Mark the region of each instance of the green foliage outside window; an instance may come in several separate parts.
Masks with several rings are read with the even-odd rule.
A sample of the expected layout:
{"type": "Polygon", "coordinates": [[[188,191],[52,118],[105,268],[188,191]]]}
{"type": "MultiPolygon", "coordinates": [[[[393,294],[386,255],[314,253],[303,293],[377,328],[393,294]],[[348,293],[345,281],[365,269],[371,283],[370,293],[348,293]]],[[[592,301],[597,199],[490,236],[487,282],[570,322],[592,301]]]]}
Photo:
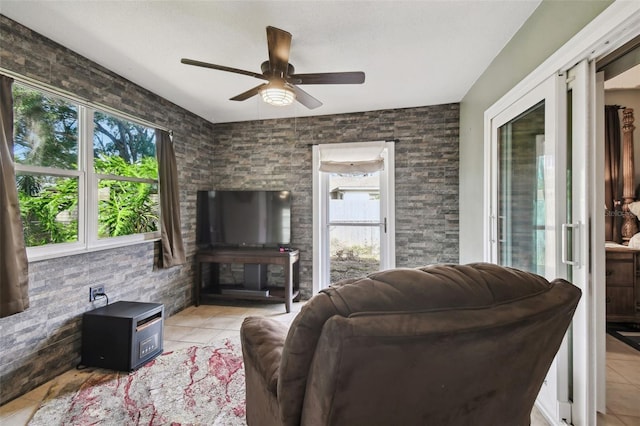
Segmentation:
{"type": "MultiPolygon", "coordinates": [[[[157,231],[158,227],[158,186],[154,184],[118,180],[104,179],[99,182],[98,188],[99,204],[99,237],[101,238],[157,231]]],[[[107,174],[153,179],[157,177],[157,162],[155,158],[147,157],[137,164],[128,164],[120,157],[111,157],[104,159],[95,159],[96,168],[107,174]]]]}
{"type": "Polygon", "coordinates": [[[72,170],[77,168],[78,146],[78,111],[77,106],[61,99],[46,95],[38,91],[14,84],[13,89],[14,111],[14,153],[15,161],[20,164],[48,167],[72,170]]]}
{"type": "Polygon", "coordinates": [[[78,180],[74,178],[54,178],[47,176],[17,175],[19,201],[24,232],[25,245],[30,246],[38,246],[53,243],[72,242],[78,240],[78,218],[77,214],[78,202],[78,180]]]}
{"type": "MultiPolygon", "coordinates": [[[[122,159],[125,164],[141,164],[145,158],[156,158],[155,137],[155,130],[147,127],[114,117],[96,110],[93,121],[94,128],[93,145],[93,157],[103,159],[110,157],[117,157],[122,159]]],[[[135,168],[118,167],[116,163],[106,164],[99,161],[94,161],[94,170],[98,173],[109,173],[124,176],[134,176],[141,177],[135,168]]],[[[157,179],[157,166],[153,175],[148,167],[144,173],[146,177],[157,179]]],[[[141,165],[142,169],[146,167],[141,165]]]]}
{"type": "Polygon", "coordinates": [[[16,184],[18,191],[26,245],[30,247],[58,243],[78,241],[79,211],[79,181],[85,177],[77,177],[80,148],[79,143],[87,144],[88,155],[93,155],[94,173],[98,173],[98,239],[156,231],[158,227],[159,206],[158,189],[158,167],[155,155],[155,130],[96,110],[93,115],[94,136],[92,141],[79,142],[78,106],[66,100],[15,83],[13,87],[14,107],[14,156],[16,163],[16,184]],[[126,178],[144,179],[144,182],[132,181],[126,178]]]}

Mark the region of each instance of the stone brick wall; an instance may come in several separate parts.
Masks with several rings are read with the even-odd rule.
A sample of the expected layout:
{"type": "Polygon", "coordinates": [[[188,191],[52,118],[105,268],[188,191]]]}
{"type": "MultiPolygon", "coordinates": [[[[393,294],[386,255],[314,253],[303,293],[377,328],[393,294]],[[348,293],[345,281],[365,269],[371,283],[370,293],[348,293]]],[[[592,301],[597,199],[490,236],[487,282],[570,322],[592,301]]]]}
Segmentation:
{"type": "Polygon", "coordinates": [[[306,297],[310,295],[312,283],[312,144],[398,139],[395,149],[396,185],[396,263],[398,267],[414,267],[432,263],[458,262],[458,161],[459,103],[433,106],[324,116],[219,124],[215,125],[214,161],[212,171],[215,185],[210,189],[288,189],[292,191],[292,246],[300,249],[301,293],[306,297]]]}
{"type": "Polygon", "coordinates": [[[73,367],[79,362],[81,338],[80,329],[82,313],[105,304],[88,302],[89,285],[104,284],[111,301],[132,300],[164,303],[167,316],[192,304],[193,258],[195,251],[195,207],[197,190],[212,185],[213,125],[59,45],[0,15],[0,67],[70,92],[94,102],[98,102],[173,130],[180,186],[182,229],[188,261],[185,266],[164,270],[154,267],[159,254],[158,243],[150,242],[114,249],[29,263],[29,292],[31,307],[26,311],[0,320],[0,405],[73,367]]]}
{"type": "Polygon", "coordinates": [[[95,284],[104,284],[111,301],[134,300],[165,303],[165,314],[170,315],[191,304],[194,273],[196,192],[203,189],[240,189],[285,188],[293,191],[293,245],[301,249],[301,286],[305,296],[310,295],[312,238],[311,149],[308,144],[396,139],[396,249],[398,266],[415,266],[439,262],[456,262],[458,258],[458,135],[459,105],[455,104],[339,115],[214,125],[124,79],[77,54],[0,15],[0,67],[76,94],[91,101],[98,102],[173,130],[180,183],[182,230],[187,256],[187,265],[166,270],[157,269],[158,245],[152,242],[114,249],[30,263],[30,308],[26,311],[0,320],[0,405],[73,367],[79,362],[81,314],[102,304],[88,302],[88,287],[95,284]]]}

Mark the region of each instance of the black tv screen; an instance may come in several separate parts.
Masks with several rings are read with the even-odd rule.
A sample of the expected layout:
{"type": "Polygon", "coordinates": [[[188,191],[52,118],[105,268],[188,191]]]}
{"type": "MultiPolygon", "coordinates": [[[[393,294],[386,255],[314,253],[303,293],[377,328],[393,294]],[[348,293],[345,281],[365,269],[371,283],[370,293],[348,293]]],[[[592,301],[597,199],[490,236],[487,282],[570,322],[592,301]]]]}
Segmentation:
{"type": "Polygon", "coordinates": [[[290,244],[291,216],[291,191],[253,191],[249,190],[237,191],[213,191],[199,191],[197,198],[197,230],[196,241],[199,247],[241,246],[274,246],[290,244]]]}

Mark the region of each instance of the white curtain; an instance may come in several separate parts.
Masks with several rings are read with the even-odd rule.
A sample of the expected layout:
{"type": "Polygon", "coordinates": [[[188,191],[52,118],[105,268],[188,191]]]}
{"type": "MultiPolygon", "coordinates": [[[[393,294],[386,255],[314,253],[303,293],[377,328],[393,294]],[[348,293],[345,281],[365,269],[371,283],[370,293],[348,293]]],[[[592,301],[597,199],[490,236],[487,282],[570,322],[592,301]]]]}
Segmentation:
{"type": "Polygon", "coordinates": [[[373,142],[362,142],[331,144],[320,144],[318,147],[320,158],[320,165],[319,170],[323,172],[350,174],[369,173],[384,170],[384,160],[382,156],[385,145],[385,141],[375,141],[373,142]]]}

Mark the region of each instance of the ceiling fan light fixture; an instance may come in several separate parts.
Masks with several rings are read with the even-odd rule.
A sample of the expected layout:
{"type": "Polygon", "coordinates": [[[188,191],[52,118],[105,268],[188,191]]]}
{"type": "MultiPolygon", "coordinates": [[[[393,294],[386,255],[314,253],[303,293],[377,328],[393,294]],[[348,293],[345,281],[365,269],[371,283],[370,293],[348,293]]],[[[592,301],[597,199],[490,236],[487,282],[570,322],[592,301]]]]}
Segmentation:
{"type": "Polygon", "coordinates": [[[295,99],[295,94],[291,88],[287,87],[287,84],[281,84],[270,82],[266,87],[260,90],[260,94],[264,102],[276,106],[286,106],[292,104],[295,99]]]}
{"type": "Polygon", "coordinates": [[[362,84],[365,80],[365,75],[363,71],[315,73],[295,74],[295,68],[289,61],[289,57],[292,35],[288,32],[268,25],[267,29],[267,43],[269,59],[261,64],[261,73],[250,71],[184,58],[180,61],[185,64],[254,77],[265,82],[231,98],[230,101],[244,101],[259,94],[266,103],[277,106],[287,106],[296,101],[310,110],[323,106],[320,101],[299,87],[299,85],[310,84],[314,85],[325,84],[362,84]]]}

